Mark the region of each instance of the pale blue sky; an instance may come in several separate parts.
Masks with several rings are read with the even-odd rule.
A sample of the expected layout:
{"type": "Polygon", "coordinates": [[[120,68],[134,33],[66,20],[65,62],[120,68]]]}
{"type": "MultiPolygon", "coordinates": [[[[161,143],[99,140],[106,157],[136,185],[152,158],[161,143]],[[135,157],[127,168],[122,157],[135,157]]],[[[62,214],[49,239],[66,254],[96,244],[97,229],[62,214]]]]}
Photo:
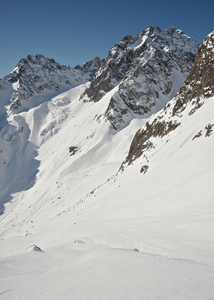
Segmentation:
{"type": "Polygon", "coordinates": [[[136,35],[146,28],[150,25],[158,26],[163,29],[173,26],[177,29],[181,29],[183,32],[201,42],[208,34],[214,30],[214,20],[213,16],[214,6],[214,1],[206,0],[202,1],[190,0],[176,2],[167,0],[163,2],[156,0],[151,1],[123,0],[109,0],[108,2],[79,0],[67,1],[63,0],[59,1],[53,0],[52,1],[42,0],[32,1],[28,0],[11,0],[9,1],[3,0],[0,6],[0,78],[10,73],[20,59],[30,54],[41,54],[46,57],[53,58],[59,63],[73,67],[80,63],[80,65],[96,56],[106,58],[111,47],[122,39],[125,35],[132,34],[136,35]]]}

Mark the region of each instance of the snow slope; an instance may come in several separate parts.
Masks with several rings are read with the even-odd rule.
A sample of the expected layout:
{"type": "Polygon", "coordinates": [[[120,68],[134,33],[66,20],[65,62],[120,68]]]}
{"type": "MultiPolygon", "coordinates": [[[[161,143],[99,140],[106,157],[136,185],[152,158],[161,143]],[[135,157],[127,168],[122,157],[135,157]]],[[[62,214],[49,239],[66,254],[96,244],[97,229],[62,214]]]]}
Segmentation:
{"type": "Polygon", "coordinates": [[[128,125],[119,131],[112,131],[110,122],[104,116],[110,100],[118,91],[118,84],[98,102],[85,102],[78,99],[90,83],[87,83],[73,88],[38,106],[10,116],[8,127],[1,133],[0,170],[1,200],[4,205],[0,219],[0,299],[8,300],[17,299],[134,299],[210,300],[214,299],[214,193],[213,178],[214,162],[212,158],[214,148],[213,119],[214,97],[202,97],[197,101],[187,101],[178,95],[160,111],[140,119],[132,119],[128,125]],[[136,146],[135,142],[136,133],[140,137],[136,146]]]}
{"type": "MultiPolygon", "coordinates": [[[[183,117],[182,127],[172,133],[163,140],[158,141],[159,146],[147,153],[147,158],[141,157],[122,172],[117,173],[122,161],[126,157],[134,132],[144,124],[145,120],[133,120],[129,126],[113,135],[108,132],[109,125],[104,119],[97,120],[96,115],[105,110],[111,95],[107,95],[97,104],[91,102],[84,104],[75,100],[78,95],[77,88],[58,96],[50,103],[31,110],[35,121],[37,116],[45,115],[44,124],[33,122],[29,116],[25,118],[31,132],[29,140],[40,146],[36,160],[39,165],[34,185],[28,190],[14,194],[12,201],[5,205],[6,209],[1,218],[1,299],[100,299],[134,299],[212,299],[214,291],[213,218],[214,214],[213,197],[213,163],[211,159],[214,148],[214,136],[205,137],[205,126],[213,121],[213,98],[209,98],[197,113],[188,118],[186,113],[183,117]],[[140,167],[146,163],[150,165],[146,174],[140,173],[140,167]],[[60,123],[58,118],[62,112],[69,111],[68,116],[60,123]],[[76,154],[70,156],[69,147],[78,146],[76,154]],[[30,246],[35,244],[45,252],[33,251],[30,246]],[[201,137],[192,139],[200,129],[204,131],[201,137]]],[[[13,138],[19,140],[21,134],[13,138]]]]}

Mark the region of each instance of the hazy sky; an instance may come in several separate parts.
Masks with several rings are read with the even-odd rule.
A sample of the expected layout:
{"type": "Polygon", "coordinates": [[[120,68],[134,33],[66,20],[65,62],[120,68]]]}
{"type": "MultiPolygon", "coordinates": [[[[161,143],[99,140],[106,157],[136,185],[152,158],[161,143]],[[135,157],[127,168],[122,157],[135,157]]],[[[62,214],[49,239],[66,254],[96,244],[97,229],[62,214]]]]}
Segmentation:
{"type": "Polygon", "coordinates": [[[128,0],[110,0],[105,2],[92,0],[75,0],[71,1],[67,0],[55,1],[40,0],[34,1],[28,0],[2,0],[0,7],[0,79],[11,72],[20,59],[29,55],[41,54],[46,57],[53,58],[61,64],[68,65],[72,67],[92,59],[96,56],[106,58],[111,47],[122,39],[125,35],[132,34],[136,35],[146,28],[150,25],[158,26],[163,29],[173,26],[177,29],[181,29],[183,32],[201,42],[208,34],[214,30],[214,20],[213,16],[214,6],[214,1],[207,0],[165,1],[156,0],[150,1],[128,0]]]}

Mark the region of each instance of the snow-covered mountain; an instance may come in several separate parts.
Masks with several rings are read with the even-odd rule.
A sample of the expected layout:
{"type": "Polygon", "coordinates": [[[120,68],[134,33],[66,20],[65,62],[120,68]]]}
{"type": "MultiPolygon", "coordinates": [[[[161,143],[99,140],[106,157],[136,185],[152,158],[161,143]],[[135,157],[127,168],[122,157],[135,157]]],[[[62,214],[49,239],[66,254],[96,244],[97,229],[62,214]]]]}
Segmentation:
{"type": "MultiPolygon", "coordinates": [[[[40,54],[35,56],[29,55],[25,58],[21,59],[20,61],[11,73],[0,80],[0,92],[4,91],[9,97],[10,110],[18,109],[22,106],[30,108],[35,105],[39,105],[44,98],[45,97],[49,98],[71,88],[91,80],[94,75],[102,65],[104,61],[97,57],[81,66],[76,66],[75,68],[67,67],[63,65],[62,66],[53,59],[46,58],[40,54]],[[36,98],[34,105],[32,97],[36,98]]],[[[19,112],[24,109],[23,108],[18,110],[19,112]]],[[[1,92],[1,98],[3,97],[1,92]]]]}
{"type": "Polygon", "coordinates": [[[150,113],[152,108],[161,109],[167,102],[173,98],[189,73],[193,66],[194,61],[198,46],[198,42],[184,34],[181,30],[177,30],[173,27],[163,30],[158,27],[151,26],[137,36],[129,35],[123,38],[121,42],[112,47],[105,62],[97,74],[92,80],[89,88],[83,93],[82,98],[86,101],[98,101],[109,91],[117,85],[119,87],[113,96],[105,113],[106,117],[111,123],[114,129],[118,129],[127,124],[133,117],[133,115],[144,115],[150,113]]]}
{"type": "MultiPolygon", "coordinates": [[[[137,37],[129,36],[123,39],[126,50],[121,52],[121,60],[117,67],[110,64],[110,54],[113,48],[120,49],[121,42],[112,48],[104,64],[99,59],[98,70],[87,75],[89,79],[73,85],[70,89],[52,98],[47,98],[45,92],[37,104],[33,97],[28,99],[28,110],[20,99],[22,106],[15,109],[5,102],[11,92],[8,79],[3,79],[7,89],[1,91],[5,108],[0,136],[0,196],[2,206],[0,238],[0,299],[79,299],[160,299],[185,300],[214,299],[214,256],[213,252],[214,242],[213,230],[214,226],[213,178],[214,122],[213,114],[214,104],[214,32],[207,36],[199,47],[193,64],[196,42],[173,28],[163,31],[151,26],[137,37]],[[149,65],[153,66],[153,80],[151,90],[159,93],[153,104],[148,103],[148,110],[144,111],[144,83],[149,83],[151,76],[149,65]],[[131,106],[125,100],[130,83],[136,93],[131,106]],[[123,102],[128,112],[120,116],[115,106],[109,107],[113,101],[118,105],[123,102]],[[173,58],[169,59],[167,52],[158,48],[166,42],[173,58]],[[139,67],[140,75],[131,75],[135,64],[139,67]],[[127,51],[137,58],[129,63],[127,51]],[[109,116],[110,111],[115,117],[114,121],[109,116]],[[176,90],[180,91],[169,102],[176,90]],[[133,103],[139,97],[139,105],[133,103]],[[142,51],[141,46],[147,48],[146,52],[142,51]],[[94,83],[100,77],[96,88],[94,83]],[[162,110],[163,103],[169,101],[162,110]],[[159,42],[155,44],[156,37],[159,42]]],[[[85,71],[79,66],[75,68],[76,72],[88,74],[89,64],[85,71]]]]}
{"type": "MultiPolygon", "coordinates": [[[[170,136],[176,135],[177,137],[179,131],[184,129],[185,123],[192,123],[196,126],[193,116],[205,103],[210,98],[214,97],[214,33],[209,34],[199,46],[194,66],[192,70],[176,95],[161,111],[150,118],[143,128],[139,129],[135,135],[133,140],[127,157],[122,167],[123,168],[125,164],[129,165],[138,158],[143,155],[146,157],[146,153],[156,151],[156,144],[158,140],[158,147],[160,147],[160,143],[164,144],[170,141],[170,136]]],[[[197,134],[192,136],[192,141],[201,136],[210,137],[213,133],[214,124],[207,122],[201,130],[197,134]]],[[[184,132],[187,133],[187,127],[184,132]]],[[[148,165],[145,170],[148,171],[148,165]]]]}
{"type": "MultiPolygon", "coordinates": [[[[21,60],[11,73],[0,80],[0,128],[1,132],[0,139],[0,163],[3,168],[0,174],[0,188],[1,192],[0,211],[3,209],[2,204],[10,199],[12,193],[29,188],[34,182],[38,164],[34,159],[37,154],[37,147],[41,144],[36,139],[34,131],[41,129],[37,134],[43,137],[42,142],[47,136],[55,134],[59,129],[61,124],[68,116],[66,109],[62,111],[54,118],[46,119],[46,115],[54,102],[49,101],[55,96],[65,91],[90,81],[93,76],[102,65],[104,61],[97,57],[81,66],[77,66],[74,68],[63,66],[53,60],[40,55],[33,56],[29,55],[21,60]],[[30,124],[26,119],[31,118],[30,124]],[[35,112],[31,109],[35,107],[35,112]],[[13,139],[18,136],[20,138],[13,139]]],[[[67,104],[62,101],[62,106],[67,104]]]]}

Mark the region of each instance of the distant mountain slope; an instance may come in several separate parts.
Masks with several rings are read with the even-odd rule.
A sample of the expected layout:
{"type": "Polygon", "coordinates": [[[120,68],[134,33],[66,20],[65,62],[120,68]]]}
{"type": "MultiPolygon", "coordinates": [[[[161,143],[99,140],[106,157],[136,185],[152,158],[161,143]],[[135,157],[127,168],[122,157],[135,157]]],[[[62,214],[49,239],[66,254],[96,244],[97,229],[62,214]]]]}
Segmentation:
{"type": "Polygon", "coordinates": [[[29,55],[25,58],[21,59],[20,61],[11,73],[0,80],[0,100],[3,97],[1,92],[10,89],[9,99],[7,99],[10,109],[17,109],[24,105],[29,101],[28,106],[31,107],[40,104],[40,98],[48,95],[53,97],[59,93],[91,80],[94,74],[102,65],[104,60],[97,57],[93,60],[86,63],[81,66],[77,66],[74,68],[62,66],[53,59],[46,58],[40,54],[35,56],[29,55]],[[37,96],[37,101],[35,105],[30,101],[33,96],[37,96]]]}
{"type": "Polygon", "coordinates": [[[97,102],[109,91],[118,84],[118,91],[111,99],[105,114],[114,129],[118,129],[125,124],[135,115],[145,115],[154,107],[161,109],[169,100],[173,98],[186,77],[192,69],[198,46],[198,42],[184,34],[181,30],[177,30],[173,27],[163,30],[158,27],[151,26],[137,36],[129,35],[123,38],[121,42],[112,47],[104,64],[92,80],[90,86],[81,97],[86,101],[92,101],[97,102]]]}

